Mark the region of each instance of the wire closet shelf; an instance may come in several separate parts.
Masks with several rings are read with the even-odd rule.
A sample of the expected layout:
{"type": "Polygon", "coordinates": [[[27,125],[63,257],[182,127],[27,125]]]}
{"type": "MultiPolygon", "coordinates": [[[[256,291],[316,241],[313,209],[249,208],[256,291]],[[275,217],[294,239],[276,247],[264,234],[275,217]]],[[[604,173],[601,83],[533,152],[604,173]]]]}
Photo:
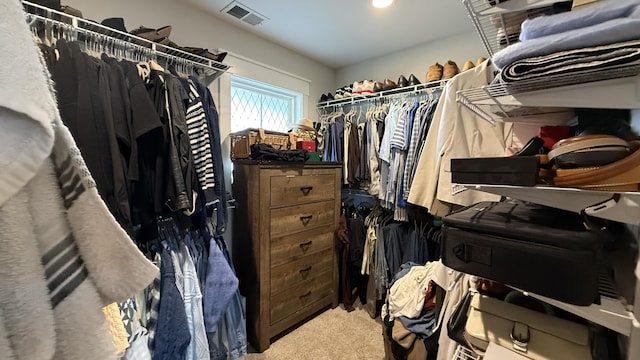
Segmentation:
{"type": "Polygon", "coordinates": [[[606,69],[581,72],[576,71],[558,75],[543,76],[537,79],[516,81],[507,83],[497,79],[489,85],[476,88],[458,91],[456,96],[457,100],[479,116],[491,123],[500,121],[507,122],[526,121],[537,118],[543,119],[568,107],[573,108],[640,108],[640,63],[613,67],[606,69]]]}
{"type": "Polygon", "coordinates": [[[520,29],[521,23],[526,19],[554,13],[556,9],[553,4],[563,0],[462,0],[464,5],[470,18],[490,56],[502,49],[510,45],[519,41],[520,29]]]}
{"type": "Polygon", "coordinates": [[[394,89],[387,90],[371,94],[363,95],[355,95],[340,99],[321,102],[317,103],[317,109],[322,110],[331,107],[356,104],[358,103],[389,99],[402,98],[409,96],[426,94],[428,95],[439,94],[444,88],[448,80],[439,80],[426,83],[394,89]]]}
{"type": "Polygon", "coordinates": [[[186,73],[195,75],[208,85],[228,70],[231,66],[175,48],[161,44],[78,17],[26,1],[22,1],[23,6],[26,13],[26,20],[30,25],[37,21],[45,25],[45,36],[78,41],[110,55],[135,61],[152,60],[164,65],[172,65],[186,73]]]}

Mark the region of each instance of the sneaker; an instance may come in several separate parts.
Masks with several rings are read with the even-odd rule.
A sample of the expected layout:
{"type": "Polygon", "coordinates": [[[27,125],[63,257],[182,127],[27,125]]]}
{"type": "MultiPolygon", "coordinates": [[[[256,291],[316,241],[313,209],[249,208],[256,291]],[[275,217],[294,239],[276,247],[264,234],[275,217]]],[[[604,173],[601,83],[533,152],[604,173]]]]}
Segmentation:
{"type": "Polygon", "coordinates": [[[334,97],[335,100],[343,99],[344,95],[343,97],[343,90],[341,89],[337,89],[335,94],[334,97]]]}
{"type": "Polygon", "coordinates": [[[350,85],[343,87],[344,93],[343,91],[343,95],[344,97],[348,97],[352,96],[352,86],[350,85]]]}
{"type": "Polygon", "coordinates": [[[353,83],[353,86],[352,95],[361,95],[363,90],[363,81],[357,81],[353,83]]]}
{"type": "Polygon", "coordinates": [[[363,83],[362,94],[365,95],[370,95],[374,93],[374,89],[375,81],[371,80],[364,80],[363,83]]]}

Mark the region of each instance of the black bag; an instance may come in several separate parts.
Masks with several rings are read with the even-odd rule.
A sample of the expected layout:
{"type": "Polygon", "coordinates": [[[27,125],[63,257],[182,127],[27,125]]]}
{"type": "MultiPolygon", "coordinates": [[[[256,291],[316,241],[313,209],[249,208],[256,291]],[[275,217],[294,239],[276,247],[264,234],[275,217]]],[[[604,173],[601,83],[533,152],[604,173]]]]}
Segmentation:
{"type": "Polygon", "coordinates": [[[482,202],[443,217],[443,264],[459,271],[499,282],[516,288],[572,304],[584,306],[589,305],[597,298],[599,267],[604,237],[599,233],[586,229],[581,215],[538,205],[509,202],[482,202]]]}
{"type": "Polygon", "coordinates": [[[449,338],[464,346],[468,346],[467,345],[464,335],[466,322],[467,322],[468,312],[472,297],[472,292],[467,292],[457,305],[450,317],[447,326],[447,333],[449,338]]]}

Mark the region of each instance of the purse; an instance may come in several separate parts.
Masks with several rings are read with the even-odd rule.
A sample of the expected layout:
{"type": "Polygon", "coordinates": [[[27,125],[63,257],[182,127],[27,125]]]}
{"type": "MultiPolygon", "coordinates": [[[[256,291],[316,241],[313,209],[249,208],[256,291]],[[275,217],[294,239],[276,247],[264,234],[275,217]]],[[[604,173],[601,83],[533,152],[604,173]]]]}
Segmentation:
{"type": "Polygon", "coordinates": [[[460,300],[458,304],[452,313],[447,324],[447,333],[450,339],[451,339],[462,345],[467,346],[464,334],[467,320],[467,317],[473,293],[467,292],[464,297],[460,300]]]}
{"type": "Polygon", "coordinates": [[[491,342],[511,350],[530,359],[539,360],[588,360],[592,359],[589,337],[589,331],[586,326],[524,308],[475,293],[471,301],[464,336],[467,343],[475,352],[482,354],[491,342]]]}

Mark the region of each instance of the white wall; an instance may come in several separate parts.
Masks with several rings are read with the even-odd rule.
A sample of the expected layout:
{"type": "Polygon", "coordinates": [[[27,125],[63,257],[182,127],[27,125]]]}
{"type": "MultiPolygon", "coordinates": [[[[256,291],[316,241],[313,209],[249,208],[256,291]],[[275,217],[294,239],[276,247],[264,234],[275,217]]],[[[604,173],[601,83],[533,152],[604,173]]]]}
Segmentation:
{"type": "Polygon", "coordinates": [[[436,62],[443,64],[448,60],[455,61],[461,70],[465,61],[469,60],[475,63],[478,57],[488,57],[480,38],[475,32],[469,32],[416,46],[405,50],[393,53],[346,67],[338,69],[334,88],[338,88],[356,81],[371,79],[382,81],[386,78],[396,81],[402,75],[408,78],[413,73],[421,82],[425,81],[428,67],[436,62]]]}

